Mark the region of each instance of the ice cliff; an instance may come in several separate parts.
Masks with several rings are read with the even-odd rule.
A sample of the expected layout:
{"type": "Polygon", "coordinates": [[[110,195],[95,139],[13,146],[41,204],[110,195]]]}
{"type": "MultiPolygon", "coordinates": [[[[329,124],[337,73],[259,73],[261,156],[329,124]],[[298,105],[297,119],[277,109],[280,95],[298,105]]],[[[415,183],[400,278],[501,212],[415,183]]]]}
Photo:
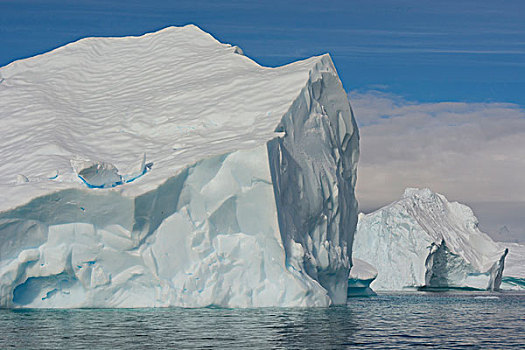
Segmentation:
{"type": "Polygon", "coordinates": [[[457,202],[450,202],[442,195],[426,189],[408,188],[402,199],[367,215],[360,214],[353,247],[353,256],[371,264],[378,270],[377,279],[370,285],[373,290],[401,290],[405,288],[468,288],[486,290],[498,290],[501,284],[508,250],[503,244],[494,242],[489,236],[479,230],[477,219],[470,208],[457,202]]]}
{"type": "Polygon", "coordinates": [[[152,307],[175,306],[194,307],[212,305],[231,307],[274,306],[323,306],[345,303],[353,234],[358,217],[354,192],[359,135],[346,94],[328,54],[276,68],[263,67],[243,55],[239,48],[223,44],[193,25],[182,27],[172,27],[139,37],[83,39],[39,56],[16,61],[0,69],[0,252],[0,307],[152,307]]]}

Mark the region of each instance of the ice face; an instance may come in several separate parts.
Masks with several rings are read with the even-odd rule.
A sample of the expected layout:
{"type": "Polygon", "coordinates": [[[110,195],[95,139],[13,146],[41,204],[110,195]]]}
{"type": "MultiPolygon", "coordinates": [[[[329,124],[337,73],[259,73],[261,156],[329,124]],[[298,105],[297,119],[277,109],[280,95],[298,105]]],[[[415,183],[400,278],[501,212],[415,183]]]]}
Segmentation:
{"type": "Polygon", "coordinates": [[[424,287],[431,288],[469,288],[494,290],[500,288],[507,250],[478,229],[478,222],[471,209],[456,202],[448,202],[445,197],[426,189],[407,189],[402,199],[367,215],[360,215],[353,248],[353,253],[355,257],[374,264],[378,271],[378,276],[371,286],[374,290],[400,290],[406,288],[424,287]]]}
{"type": "Polygon", "coordinates": [[[280,229],[287,259],[287,265],[297,271],[305,272],[326,288],[332,300],[338,304],[346,302],[347,284],[340,281],[345,281],[351,266],[350,261],[353,233],[356,222],[357,203],[354,196],[355,178],[358,153],[358,140],[357,127],[353,118],[348,118],[352,113],[350,106],[343,101],[343,96],[336,92],[341,89],[337,77],[332,74],[331,62],[326,62],[325,66],[320,62],[316,74],[311,76],[309,84],[292,106],[290,112],[286,114],[278,127],[278,131],[284,132],[286,136],[277,138],[268,143],[270,162],[277,204],[280,229]]]}
{"type": "Polygon", "coordinates": [[[140,37],[85,39],[31,59],[18,61],[0,69],[5,80],[0,88],[0,111],[6,126],[2,131],[0,154],[5,163],[0,172],[0,307],[97,307],[216,306],[235,307],[268,306],[324,306],[345,302],[353,233],[357,222],[354,189],[359,137],[350,106],[329,56],[316,57],[279,68],[263,68],[241,54],[242,50],[220,43],[194,26],[167,29],[140,37]],[[20,173],[28,181],[16,181],[20,173]]]}
{"type": "Polygon", "coordinates": [[[501,289],[521,290],[525,290],[525,245],[516,243],[500,242],[498,246],[509,250],[508,254],[505,259],[502,280],[501,289]]]}

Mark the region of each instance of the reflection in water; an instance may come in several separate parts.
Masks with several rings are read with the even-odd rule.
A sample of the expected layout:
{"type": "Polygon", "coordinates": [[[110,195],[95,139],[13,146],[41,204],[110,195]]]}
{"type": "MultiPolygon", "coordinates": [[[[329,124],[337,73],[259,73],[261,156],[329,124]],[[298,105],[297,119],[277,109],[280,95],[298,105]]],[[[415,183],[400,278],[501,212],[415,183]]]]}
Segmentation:
{"type": "Polygon", "coordinates": [[[381,295],[371,298],[352,298],[346,307],[289,309],[285,308],[231,309],[124,309],[46,310],[0,310],[0,348],[14,347],[23,348],[143,348],[147,347],[168,348],[236,348],[265,349],[274,348],[297,349],[326,348],[330,349],[345,348],[404,348],[410,346],[418,348],[516,348],[523,345],[525,294],[497,294],[499,298],[480,298],[474,293],[415,293],[411,294],[381,295]]]}

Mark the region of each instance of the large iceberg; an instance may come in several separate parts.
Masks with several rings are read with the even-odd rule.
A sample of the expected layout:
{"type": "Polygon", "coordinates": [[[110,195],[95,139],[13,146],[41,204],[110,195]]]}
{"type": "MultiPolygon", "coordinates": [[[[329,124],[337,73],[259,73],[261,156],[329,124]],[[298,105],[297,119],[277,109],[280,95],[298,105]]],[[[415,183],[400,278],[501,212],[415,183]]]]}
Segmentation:
{"type": "Polygon", "coordinates": [[[0,307],[150,307],[179,306],[192,307],[212,305],[231,307],[272,306],[323,306],[346,303],[353,234],[357,220],[357,205],[354,194],[359,135],[347,97],[329,54],[275,68],[263,67],[243,55],[238,47],[220,43],[194,25],[182,27],[172,27],[139,37],[83,39],[39,56],[14,62],[0,69],[0,159],[0,307]]]}
{"type": "Polygon", "coordinates": [[[508,249],[502,244],[494,242],[489,236],[478,229],[478,221],[469,207],[456,202],[450,202],[442,195],[427,189],[408,188],[402,199],[367,215],[360,214],[353,247],[353,256],[371,264],[378,270],[377,279],[370,285],[373,290],[401,290],[407,288],[461,288],[485,290],[498,290],[501,285],[508,249]]]}

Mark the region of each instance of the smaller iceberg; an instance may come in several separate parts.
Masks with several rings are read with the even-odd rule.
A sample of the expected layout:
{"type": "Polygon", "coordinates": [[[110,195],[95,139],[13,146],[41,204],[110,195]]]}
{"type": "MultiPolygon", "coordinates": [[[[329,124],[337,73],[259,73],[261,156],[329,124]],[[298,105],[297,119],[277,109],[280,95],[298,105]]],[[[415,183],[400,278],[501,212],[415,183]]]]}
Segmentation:
{"type": "Polygon", "coordinates": [[[353,265],[350,272],[348,284],[348,297],[365,296],[372,296],[377,294],[370,288],[370,284],[377,278],[378,272],[376,268],[368,263],[360,259],[352,258],[353,265]]]}
{"type": "Polygon", "coordinates": [[[469,207],[456,202],[450,202],[442,195],[427,189],[408,188],[402,199],[367,215],[360,214],[353,246],[353,256],[364,261],[373,262],[378,271],[378,276],[370,285],[375,290],[402,290],[407,288],[432,290],[453,288],[483,290],[499,290],[502,283],[505,260],[509,251],[503,244],[495,242],[478,228],[478,221],[469,207]]]}

